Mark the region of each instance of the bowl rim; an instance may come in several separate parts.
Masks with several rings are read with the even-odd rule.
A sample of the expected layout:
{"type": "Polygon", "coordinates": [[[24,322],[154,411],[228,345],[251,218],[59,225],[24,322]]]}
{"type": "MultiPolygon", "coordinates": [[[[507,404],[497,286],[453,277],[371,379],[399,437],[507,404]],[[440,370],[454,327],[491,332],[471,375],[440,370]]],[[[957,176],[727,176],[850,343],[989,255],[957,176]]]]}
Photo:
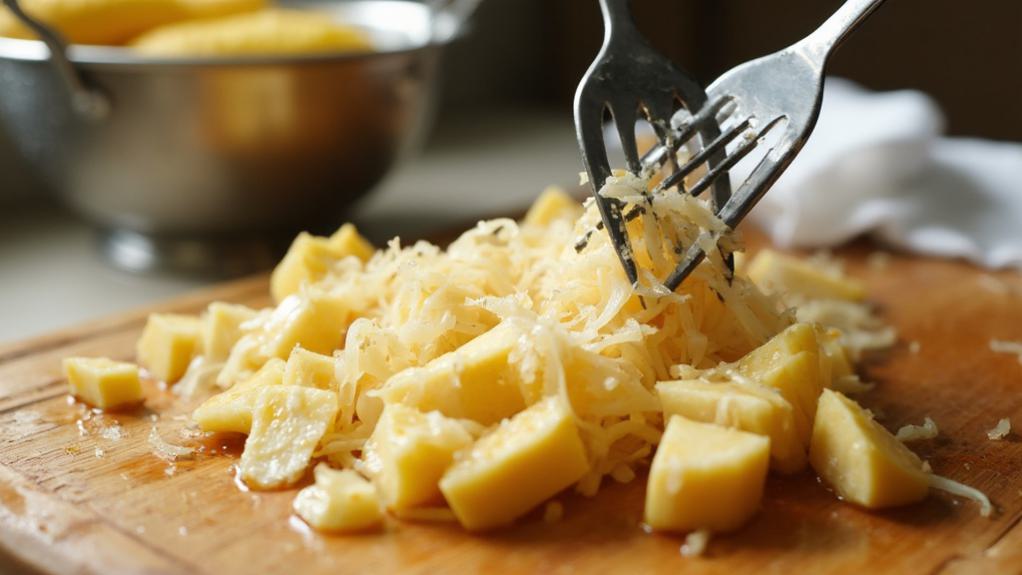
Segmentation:
{"type": "MultiPolygon", "coordinates": [[[[422,18],[435,20],[434,25],[442,33],[432,35],[424,42],[409,41],[407,46],[368,51],[348,52],[323,52],[311,53],[165,57],[142,55],[125,46],[91,45],[76,44],[68,46],[67,52],[70,63],[88,67],[145,68],[244,67],[352,62],[390,56],[406,55],[446,45],[459,36],[462,32],[450,14],[432,11],[428,4],[409,0],[358,0],[319,2],[297,0],[289,2],[284,6],[294,9],[334,9],[362,4],[387,5],[404,10],[417,11],[422,18]]],[[[23,62],[50,62],[50,53],[45,43],[39,40],[13,38],[0,36],[0,60],[23,62]]]]}

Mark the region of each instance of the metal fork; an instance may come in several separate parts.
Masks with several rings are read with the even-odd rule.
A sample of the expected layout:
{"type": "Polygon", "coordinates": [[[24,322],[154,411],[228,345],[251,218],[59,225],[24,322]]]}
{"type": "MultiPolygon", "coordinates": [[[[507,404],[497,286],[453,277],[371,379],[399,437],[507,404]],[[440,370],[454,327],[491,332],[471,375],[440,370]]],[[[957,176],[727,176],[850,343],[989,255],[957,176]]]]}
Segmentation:
{"type": "MultiPolygon", "coordinates": [[[[708,99],[702,87],[686,73],[673,65],[671,61],[653,49],[635,27],[629,9],[629,0],[600,0],[605,32],[603,47],[582,79],[576,92],[574,106],[577,135],[584,163],[602,219],[602,227],[606,228],[628,278],[634,284],[637,280],[637,272],[625,229],[621,202],[598,194],[611,172],[603,136],[604,111],[609,110],[615,122],[629,170],[636,174],[674,158],[668,151],[676,150],[669,121],[679,107],[698,111],[708,99]],[[641,113],[651,125],[662,144],[640,159],[636,140],[635,125],[641,113]]],[[[713,141],[720,133],[713,118],[694,128],[705,141],[713,141]]],[[[714,186],[714,199],[721,207],[730,197],[730,183],[722,178],[714,186]]],[[[722,152],[709,159],[713,165],[724,160],[722,152]]]]}
{"type": "MultiPolygon", "coordinates": [[[[679,145],[690,139],[705,125],[726,127],[720,136],[710,141],[684,165],[663,180],[652,193],[663,193],[676,185],[680,193],[700,194],[710,186],[728,179],[729,170],[759,146],[768,135],[778,138],[732,196],[718,209],[717,214],[730,229],[735,227],[781,175],[804,145],[818,118],[822,97],[824,73],[829,57],[840,43],[885,0],[848,0],[815,31],[802,40],[781,51],[740,65],[722,75],[707,90],[709,101],[694,115],[676,123],[673,143],[679,145]],[[685,179],[704,163],[708,165],[707,173],[690,187],[685,187],[685,179]],[[720,162],[707,162],[725,152],[727,156],[720,162]]],[[[663,284],[673,292],[706,256],[696,241],[663,284]]]]}

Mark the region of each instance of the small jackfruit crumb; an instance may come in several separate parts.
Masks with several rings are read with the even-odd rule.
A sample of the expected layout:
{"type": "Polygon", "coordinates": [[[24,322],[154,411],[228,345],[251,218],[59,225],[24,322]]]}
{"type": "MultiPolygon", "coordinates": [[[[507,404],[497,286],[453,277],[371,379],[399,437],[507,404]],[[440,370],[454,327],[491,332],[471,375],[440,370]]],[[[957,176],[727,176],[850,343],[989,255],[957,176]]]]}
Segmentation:
{"type": "Polygon", "coordinates": [[[148,437],[148,442],[153,449],[153,453],[160,458],[170,462],[187,459],[194,457],[195,450],[193,448],[170,444],[161,437],[156,427],[153,426],[148,437]]]}
{"type": "Polygon", "coordinates": [[[682,555],[686,557],[697,557],[703,555],[708,545],[711,535],[709,531],[704,529],[699,529],[688,534],[680,550],[682,555]]]}
{"type": "Polygon", "coordinates": [[[870,391],[875,387],[875,383],[867,382],[863,382],[858,375],[852,374],[835,378],[831,383],[831,389],[846,395],[852,395],[870,391]]]}
{"type": "Polygon", "coordinates": [[[987,435],[990,440],[1003,440],[1011,431],[1011,421],[1007,418],[1001,418],[994,427],[987,432],[987,435]]]}
{"type": "Polygon", "coordinates": [[[896,434],[896,439],[902,442],[907,442],[931,439],[936,437],[939,432],[937,425],[931,418],[925,417],[922,425],[913,425],[911,424],[900,427],[896,434]]]}
{"type": "Polygon", "coordinates": [[[990,339],[989,346],[993,352],[998,353],[1012,354],[1017,355],[1020,363],[1022,363],[1022,341],[1010,341],[994,339],[990,339]]]}

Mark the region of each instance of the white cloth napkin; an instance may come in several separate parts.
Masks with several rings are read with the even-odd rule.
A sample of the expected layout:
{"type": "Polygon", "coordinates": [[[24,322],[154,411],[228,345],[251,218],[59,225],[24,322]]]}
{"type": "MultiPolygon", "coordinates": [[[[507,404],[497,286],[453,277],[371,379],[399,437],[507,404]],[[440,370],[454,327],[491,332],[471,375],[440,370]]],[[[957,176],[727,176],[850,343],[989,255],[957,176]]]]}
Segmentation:
{"type": "MultiPolygon", "coordinates": [[[[1022,267],[1022,144],[970,139],[940,137],[944,120],[934,101],[917,91],[871,92],[840,78],[827,78],[820,120],[802,152],[750,215],[780,246],[810,248],[830,247],[866,233],[893,247],[935,256],[960,257],[990,268],[1022,267]]],[[[736,181],[745,174],[734,173],[736,181]]]]}

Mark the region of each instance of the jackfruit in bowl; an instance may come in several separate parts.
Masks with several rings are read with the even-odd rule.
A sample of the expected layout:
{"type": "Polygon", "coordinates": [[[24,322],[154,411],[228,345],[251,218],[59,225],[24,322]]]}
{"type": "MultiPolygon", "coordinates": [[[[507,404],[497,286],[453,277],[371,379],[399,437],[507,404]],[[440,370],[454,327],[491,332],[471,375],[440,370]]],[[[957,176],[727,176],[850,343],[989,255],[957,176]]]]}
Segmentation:
{"type": "Polygon", "coordinates": [[[372,48],[368,36],[357,28],[338,23],[325,14],[312,11],[269,9],[263,11],[233,15],[220,18],[182,22],[160,27],[142,35],[129,44],[136,50],[148,56],[211,56],[367,52],[372,48]]]}
{"type": "MultiPolygon", "coordinates": [[[[142,34],[159,27],[179,22],[201,20],[258,11],[266,8],[266,0],[20,0],[21,7],[28,14],[51,26],[68,42],[74,44],[123,45],[142,34]]],[[[6,8],[0,8],[0,36],[23,39],[34,39],[36,35],[6,8]]]]}
{"type": "MultiPolygon", "coordinates": [[[[22,6],[26,12],[52,27],[69,43],[118,46],[126,46],[143,55],[153,57],[189,57],[370,52],[373,47],[366,33],[356,27],[338,22],[327,13],[313,10],[284,9],[269,5],[265,0],[22,0],[22,6]]],[[[36,36],[7,9],[0,9],[0,36],[32,40],[36,36]]]]}

